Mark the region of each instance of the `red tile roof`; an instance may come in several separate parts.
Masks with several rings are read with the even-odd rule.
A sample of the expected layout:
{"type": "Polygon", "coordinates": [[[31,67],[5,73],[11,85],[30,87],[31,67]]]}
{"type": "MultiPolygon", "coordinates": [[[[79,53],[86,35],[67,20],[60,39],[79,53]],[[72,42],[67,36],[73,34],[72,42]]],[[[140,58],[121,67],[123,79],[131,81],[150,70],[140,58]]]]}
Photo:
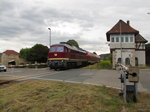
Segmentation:
{"type": "Polygon", "coordinates": [[[4,52],[2,52],[8,55],[19,55],[19,53],[13,50],[7,50],[4,52]]]}
{"type": "Polygon", "coordinates": [[[110,34],[121,34],[119,33],[124,34],[138,34],[139,32],[139,31],[133,28],[128,24],[121,20],[119,20],[119,22],[111,29],[106,33],[107,37],[107,41],[110,41],[110,34]]]}
{"type": "Polygon", "coordinates": [[[140,34],[137,34],[135,37],[135,42],[138,43],[136,42],[147,43],[148,42],[145,38],[144,40],[144,36],[143,38],[140,34]]]}

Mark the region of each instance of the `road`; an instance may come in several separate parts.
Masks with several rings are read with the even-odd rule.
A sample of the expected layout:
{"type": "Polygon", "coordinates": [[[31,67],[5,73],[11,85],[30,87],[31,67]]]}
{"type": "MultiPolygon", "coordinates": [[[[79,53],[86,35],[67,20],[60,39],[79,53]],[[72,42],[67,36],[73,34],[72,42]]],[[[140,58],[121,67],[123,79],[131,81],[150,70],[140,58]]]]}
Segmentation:
{"type": "Polygon", "coordinates": [[[140,70],[140,81],[142,84],[144,88],[146,88],[150,93],[150,69],[142,69],[144,70],[140,70]]]}
{"type": "MultiPolygon", "coordinates": [[[[61,81],[73,83],[80,83],[98,85],[104,85],[108,87],[119,88],[121,88],[121,84],[119,79],[118,79],[120,75],[120,72],[115,70],[96,70],[78,69],[73,69],[62,71],[57,71],[45,69],[12,69],[14,68],[10,69],[9,68],[8,72],[0,72],[0,80],[7,79],[17,79],[21,81],[22,80],[34,79],[35,80],[48,80],[61,81]]],[[[141,70],[140,73],[140,81],[138,85],[139,85],[139,91],[145,91],[150,92],[150,70],[141,70]]]]}

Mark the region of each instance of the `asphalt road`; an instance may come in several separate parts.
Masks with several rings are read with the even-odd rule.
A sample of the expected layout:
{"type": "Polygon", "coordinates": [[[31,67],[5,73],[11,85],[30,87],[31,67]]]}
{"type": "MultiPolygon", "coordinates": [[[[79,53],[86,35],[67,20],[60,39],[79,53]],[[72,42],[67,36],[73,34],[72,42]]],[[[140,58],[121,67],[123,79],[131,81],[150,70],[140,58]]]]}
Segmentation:
{"type": "MultiPolygon", "coordinates": [[[[4,79],[10,80],[8,79],[26,80],[32,79],[37,80],[46,80],[61,81],[73,83],[80,83],[98,85],[104,85],[110,87],[117,88],[121,88],[121,84],[119,79],[118,79],[120,75],[120,72],[115,70],[95,70],[77,69],[73,69],[62,71],[57,71],[45,69],[15,69],[11,68],[13,69],[8,69],[8,71],[6,72],[0,72],[0,80],[6,80],[4,79]]],[[[150,70],[141,70],[140,73],[140,81],[138,85],[139,85],[139,91],[145,91],[150,92],[150,70]]]]}
{"type": "Polygon", "coordinates": [[[142,84],[144,88],[146,88],[150,93],[150,69],[144,69],[146,70],[142,69],[144,70],[140,70],[140,81],[142,84]]]}

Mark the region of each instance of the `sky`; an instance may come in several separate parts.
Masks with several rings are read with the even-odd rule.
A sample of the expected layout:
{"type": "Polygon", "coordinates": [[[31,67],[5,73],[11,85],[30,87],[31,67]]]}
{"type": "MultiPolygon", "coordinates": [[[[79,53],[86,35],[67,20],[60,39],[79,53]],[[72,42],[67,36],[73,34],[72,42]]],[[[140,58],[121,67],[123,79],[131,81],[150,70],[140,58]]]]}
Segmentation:
{"type": "Polygon", "coordinates": [[[95,52],[98,54],[108,53],[110,52],[107,40],[106,39],[106,32],[110,30],[120,19],[126,22],[128,20],[130,21],[130,25],[134,28],[140,31],[141,35],[150,42],[150,14],[146,14],[150,12],[150,0],[0,0],[0,52],[4,52],[6,50],[15,50],[19,52],[21,48],[30,48],[37,43],[42,45],[49,46],[50,31],[47,28],[51,28],[51,44],[57,44],[60,42],[65,42],[71,39],[76,40],[79,44],[80,47],[91,52],[95,52]]]}

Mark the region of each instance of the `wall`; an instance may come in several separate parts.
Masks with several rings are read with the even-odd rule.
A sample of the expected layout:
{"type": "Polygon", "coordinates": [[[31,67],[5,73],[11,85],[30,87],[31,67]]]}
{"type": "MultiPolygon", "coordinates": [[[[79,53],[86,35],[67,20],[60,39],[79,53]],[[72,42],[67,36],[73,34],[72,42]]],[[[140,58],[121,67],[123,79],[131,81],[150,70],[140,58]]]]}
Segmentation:
{"type": "Polygon", "coordinates": [[[145,66],[146,65],[145,60],[145,51],[136,51],[135,54],[138,59],[139,66],[145,66]]]}
{"type": "Polygon", "coordinates": [[[17,55],[10,55],[2,54],[1,61],[1,63],[5,65],[6,66],[8,66],[8,62],[12,60],[14,60],[16,63],[16,65],[19,65],[19,56],[17,55]]]}
{"type": "Polygon", "coordinates": [[[110,43],[110,49],[119,48],[135,48],[135,43],[110,43]]]}
{"type": "MultiPolygon", "coordinates": [[[[125,59],[128,58],[130,59],[130,64],[133,66],[135,66],[135,50],[133,49],[123,49],[122,52],[122,64],[125,65],[127,65],[125,63],[125,59]]],[[[115,67],[115,63],[116,65],[118,61],[118,58],[121,58],[121,50],[119,49],[115,49],[117,50],[113,51],[113,68],[115,67]]]]}
{"type": "Polygon", "coordinates": [[[135,38],[133,34],[129,34],[125,35],[126,34],[120,35],[121,34],[116,35],[118,34],[112,34],[114,35],[110,35],[110,50],[112,51],[112,55],[113,63],[112,61],[113,67],[114,69],[115,65],[116,63],[117,65],[118,59],[119,58],[121,58],[121,47],[122,49],[122,64],[125,65],[126,65],[125,63],[125,59],[128,58],[130,59],[130,64],[133,66],[135,66],[135,57],[139,58],[138,59],[138,62],[139,66],[145,66],[145,43],[135,43],[135,38]],[[128,38],[128,42],[125,41],[126,36],[128,38]],[[121,37],[123,37],[123,42],[121,42],[121,37]],[[140,49],[139,51],[135,51],[136,49],[140,49]],[[134,39],[131,39],[132,38],[134,39]]]}

